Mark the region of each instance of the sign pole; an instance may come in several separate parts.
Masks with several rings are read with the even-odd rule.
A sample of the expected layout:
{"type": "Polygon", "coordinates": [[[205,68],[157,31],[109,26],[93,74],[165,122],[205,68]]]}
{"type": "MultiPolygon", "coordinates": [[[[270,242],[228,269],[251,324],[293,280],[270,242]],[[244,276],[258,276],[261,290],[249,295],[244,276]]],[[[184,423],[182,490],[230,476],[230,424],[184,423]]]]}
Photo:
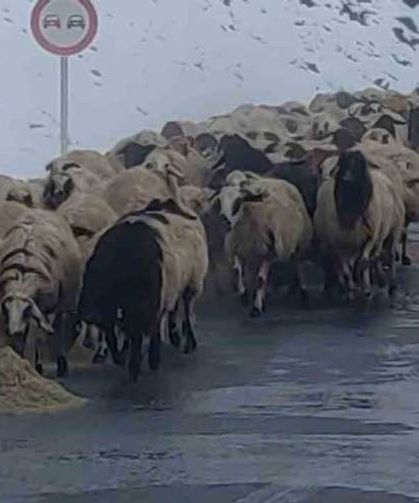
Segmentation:
{"type": "Polygon", "coordinates": [[[34,38],[40,46],[50,53],[60,56],[60,145],[61,155],[65,155],[68,151],[70,141],[69,140],[69,57],[79,53],[88,47],[95,38],[98,27],[98,18],[96,10],[91,0],[37,0],[31,15],[31,27],[34,38]]]}
{"type": "Polygon", "coordinates": [[[60,125],[61,155],[65,155],[68,151],[69,139],[69,62],[67,56],[63,56],[60,58],[61,74],[61,112],[60,125]]]}

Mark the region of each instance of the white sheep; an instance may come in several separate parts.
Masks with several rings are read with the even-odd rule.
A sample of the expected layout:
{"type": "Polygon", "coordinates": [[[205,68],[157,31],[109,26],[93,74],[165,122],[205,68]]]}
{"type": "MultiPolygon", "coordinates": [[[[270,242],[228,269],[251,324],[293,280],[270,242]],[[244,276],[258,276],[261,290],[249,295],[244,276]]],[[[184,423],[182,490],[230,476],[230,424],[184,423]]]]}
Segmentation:
{"type": "Polygon", "coordinates": [[[360,148],[368,160],[371,165],[386,170],[386,173],[402,180],[403,186],[403,199],[405,204],[406,214],[406,220],[402,243],[402,263],[405,265],[410,265],[411,261],[407,253],[407,231],[408,225],[412,222],[419,222],[419,154],[395,141],[387,131],[378,129],[373,129],[365,135],[361,144],[360,148]]]}
{"type": "MultiPolygon", "coordinates": [[[[2,317],[8,339],[19,354],[23,355],[26,341],[32,320],[36,323],[43,334],[48,334],[48,344],[57,359],[57,375],[64,376],[68,371],[66,354],[74,339],[73,327],[75,319],[77,297],[79,292],[81,276],[81,262],[78,247],[70,228],[64,218],[52,212],[36,209],[26,212],[9,231],[4,240],[0,252],[0,280],[2,317]]],[[[38,371],[42,373],[41,343],[38,339],[36,349],[35,364],[38,371]]]]}
{"type": "Polygon", "coordinates": [[[265,307],[266,290],[270,268],[274,262],[288,262],[293,261],[296,267],[296,284],[303,298],[307,298],[301,266],[310,248],[312,237],[312,225],[303,200],[298,190],[286,181],[259,177],[252,173],[246,181],[240,183],[237,176],[234,184],[223,188],[219,195],[221,215],[230,223],[231,229],[226,238],[226,248],[227,254],[238,275],[238,288],[241,296],[250,294],[253,305],[251,314],[255,316],[260,315],[265,307]]]}

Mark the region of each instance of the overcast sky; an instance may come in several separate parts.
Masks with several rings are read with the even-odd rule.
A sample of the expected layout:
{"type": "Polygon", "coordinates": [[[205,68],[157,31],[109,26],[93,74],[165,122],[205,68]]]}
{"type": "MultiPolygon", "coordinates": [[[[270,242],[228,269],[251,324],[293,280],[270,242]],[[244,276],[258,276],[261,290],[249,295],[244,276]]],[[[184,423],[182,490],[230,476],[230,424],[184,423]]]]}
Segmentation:
{"type": "MultiPolygon", "coordinates": [[[[407,15],[419,25],[419,8],[411,9],[398,0],[366,0],[350,9],[355,16],[342,9],[342,0],[95,0],[100,22],[99,33],[91,48],[70,59],[71,89],[71,139],[73,148],[108,149],[119,139],[144,128],[160,128],[165,121],[177,118],[199,120],[214,114],[226,112],[244,102],[276,104],[289,99],[309,100],[315,92],[366,87],[376,81],[407,92],[418,84],[418,54],[415,50],[419,35],[395,18],[407,15]],[[414,48],[396,39],[395,26],[413,42],[414,48]],[[360,10],[373,11],[357,19],[360,10]]],[[[0,172],[21,176],[37,176],[42,174],[47,161],[59,153],[59,59],[36,46],[29,29],[30,12],[35,2],[27,0],[0,0],[0,172]]]]}

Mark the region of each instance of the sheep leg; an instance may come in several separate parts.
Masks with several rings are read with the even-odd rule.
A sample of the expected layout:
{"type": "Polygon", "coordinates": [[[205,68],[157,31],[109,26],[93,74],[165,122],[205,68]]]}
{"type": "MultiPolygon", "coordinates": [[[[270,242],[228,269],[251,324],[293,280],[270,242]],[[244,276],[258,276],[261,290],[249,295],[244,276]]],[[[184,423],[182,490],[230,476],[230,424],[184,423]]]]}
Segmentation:
{"type": "Polygon", "coordinates": [[[242,304],[246,306],[248,303],[248,296],[244,281],[243,268],[238,257],[236,255],[234,258],[233,270],[235,274],[235,287],[239,295],[242,304]]]}
{"type": "Polygon", "coordinates": [[[108,346],[106,341],[105,332],[102,330],[100,330],[98,336],[97,341],[98,339],[98,345],[92,361],[93,364],[100,364],[105,362],[107,358],[108,354],[108,346]]]}
{"type": "Polygon", "coordinates": [[[372,265],[373,281],[377,284],[379,288],[383,288],[387,285],[384,269],[384,267],[388,267],[388,264],[384,264],[383,262],[384,258],[376,258],[373,263],[372,265]]]}
{"type": "Polygon", "coordinates": [[[63,313],[57,313],[54,319],[53,325],[54,331],[54,336],[52,336],[54,347],[54,352],[56,359],[56,376],[59,378],[64,378],[68,377],[69,372],[68,367],[68,362],[66,356],[65,357],[64,343],[67,339],[68,335],[68,321],[63,313]]]}
{"type": "Polygon", "coordinates": [[[308,291],[306,287],[305,276],[304,266],[301,261],[297,260],[295,264],[295,279],[296,291],[299,293],[301,304],[305,308],[308,304],[309,300],[309,296],[308,291]]]}
{"type": "Polygon", "coordinates": [[[112,359],[113,363],[116,365],[120,365],[121,363],[118,348],[116,335],[114,329],[114,325],[112,324],[108,326],[107,326],[105,331],[106,343],[110,352],[112,359]]]}
{"type": "Polygon", "coordinates": [[[79,321],[78,326],[77,324],[78,335],[82,340],[82,345],[87,349],[93,349],[94,347],[94,342],[92,336],[91,331],[90,331],[87,323],[83,321],[79,321]]]}
{"type": "Polygon", "coordinates": [[[389,296],[391,301],[393,300],[396,294],[397,290],[396,272],[395,269],[394,261],[390,264],[390,268],[388,272],[388,294],[389,296]]]}
{"type": "Polygon", "coordinates": [[[184,310],[184,321],[182,327],[183,336],[186,341],[184,348],[184,353],[188,354],[196,350],[197,343],[193,328],[193,322],[192,318],[193,308],[193,302],[194,296],[192,292],[186,291],[183,296],[184,310]]]}
{"type": "Polygon", "coordinates": [[[333,294],[334,290],[338,289],[339,283],[339,273],[338,275],[339,267],[339,262],[336,258],[331,255],[322,255],[321,262],[324,273],[324,277],[323,292],[327,297],[331,298],[333,294]]]}
{"type": "Polygon", "coordinates": [[[137,382],[139,376],[141,364],[142,354],[142,343],[143,335],[137,331],[134,326],[134,330],[130,329],[129,331],[130,343],[130,348],[129,371],[129,377],[132,382],[137,382]]]}
{"type": "Polygon", "coordinates": [[[126,334],[124,327],[117,323],[114,327],[114,332],[116,340],[117,348],[117,357],[119,365],[124,366],[126,361],[126,359],[129,349],[129,339],[126,334]],[[120,339],[122,336],[122,346],[119,350],[120,344],[120,339]]]}
{"type": "Polygon", "coordinates": [[[341,284],[343,284],[346,292],[347,298],[350,301],[354,299],[354,295],[356,291],[356,288],[353,276],[353,269],[349,261],[346,260],[341,263],[341,284]]]}
{"type": "Polygon", "coordinates": [[[35,348],[35,369],[38,374],[42,376],[44,373],[43,365],[42,360],[43,362],[42,354],[43,344],[38,337],[35,343],[36,347],[35,348]]]}
{"type": "Polygon", "coordinates": [[[395,256],[399,237],[392,234],[388,238],[383,247],[382,260],[386,266],[388,287],[388,293],[391,301],[393,300],[397,290],[397,286],[395,266],[395,256]]]}
{"type": "Polygon", "coordinates": [[[178,328],[178,313],[179,303],[178,301],[173,311],[169,313],[168,318],[168,327],[169,339],[173,347],[179,348],[181,340],[178,328]]]}
{"type": "Polygon", "coordinates": [[[370,262],[369,260],[364,258],[363,261],[360,266],[361,267],[362,281],[362,288],[363,294],[366,299],[370,299],[372,294],[371,271],[370,262]]]}
{"type": "Polygon", "coordinates": [[[260,316],[265,309],[266,291],[268,280],[271,263],[267,260],[264,260],[259,268],[257,276],[257,286],[255,294],[254,303],[250,314],[252,318],[260,316]]]}
{"type": "Polygon", "coordinates": [[[149,348],[148,355],[149,365],[150,369],[156,371],[159,369],[161,353],[161,339],[159,327],[161,326],[159,322],[151,335],[149,348]]]}
{"type": "Polygon", "coordinates": [[[403,227],[401,239],[402,249],[402,264],[405,266],[410,266],[412,262],[408,254],[408,249],[407,251],[408,243],[408,229],[407,231],[408,222],[404,228],[403,227]]]}

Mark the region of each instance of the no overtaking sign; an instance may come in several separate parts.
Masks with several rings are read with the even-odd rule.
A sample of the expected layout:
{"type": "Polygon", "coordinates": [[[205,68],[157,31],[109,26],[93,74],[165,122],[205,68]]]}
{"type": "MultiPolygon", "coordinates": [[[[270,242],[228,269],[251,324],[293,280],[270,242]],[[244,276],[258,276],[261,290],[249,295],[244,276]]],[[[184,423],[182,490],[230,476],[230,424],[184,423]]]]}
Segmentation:
{"type": "Polygon", "coordinates": [[[97,31],[98,23],[96,11],[90,0],[39,0],[32,12],[31,25],[32,31],[35,38],[40,45],[49,52],[62,56],[68,56],[76,54],[86,48],[93,40],[97,31]]]}

